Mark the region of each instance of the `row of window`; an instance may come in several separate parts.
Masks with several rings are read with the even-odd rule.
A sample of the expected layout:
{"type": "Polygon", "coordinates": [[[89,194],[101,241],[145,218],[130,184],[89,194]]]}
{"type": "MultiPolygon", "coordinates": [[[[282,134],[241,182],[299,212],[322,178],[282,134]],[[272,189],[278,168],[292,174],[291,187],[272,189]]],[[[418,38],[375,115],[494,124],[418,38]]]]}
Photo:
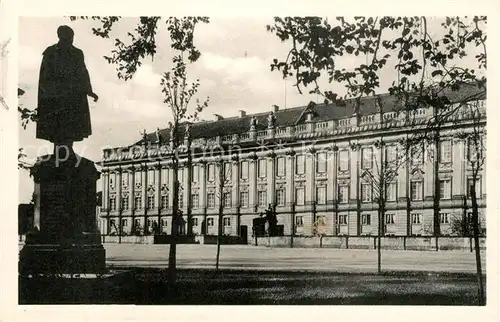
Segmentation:
{"type": "MultiPolygon", "coordinates": [[[[147,227],[156,227],[157,225],[157,220],[155,219],[147,219],[147,227]]],[[[231,218],[229,217],[223,217],[223,226],[227,227],[231,226],[231,218]]],[[[121,227],[128,227],[129,221],[127,218],[123,218],[122,220],[121,218],[121,227]]],[[[210,227],[214,226],[214,218],[209,217],[208,219],[207,217],[207,226],[210,227]]],[[[191,221],[193,227],[197,227],[199,222],[198,223],[198,218],[192,218],[191,221]]],[[[110,219],[109,223],[111,227],[116,227],[116,219],[110,219]]],[[[134,223],[135,227],[139,227],[141,226],[140,221],[141,223],[140,219],[135,219],[134,223]]],[[[167,220],[165,219],[161,219],[161,227],[167,227],[167,220]]]]}
{"type": "MultiPolygon", "coordinates": [[[[388,213],[384,215],[384,220],[385,224],[390,225],[396,224],[395,223],[396,214],[388,213]]],[[[371,214],[361,214],[361,224],[364,226],[370,226],[372,223],[371,214]]],[[[412,213],[411,216],[411,224],[422,224],[422,213],[412,213]]],[[[450,224],[450,213],[440,213],[440,224],[450,224]]],[[[338,225],[348,225],[348,214],[338,214],[338,225]]],[[[317,216],[316,222],[315,224],[319,226],[326,226],[326,216],[317,216]]],[[[296,227],[304,227],[304,221],[303,216],[295,216],[295,223],[296,227]]]]}
{"type": "MultiPolygon", "coordinates": [[[[441,141],[438,150],[440,163],[452,163],[452,141],[448,139],[441,141]]],[[[373,169],[373,147],[366,147],[361,149],[361,169],[373,169]]],[[[411,165],[418,165],[424,163],[424,155],[422,146],[414,146],[411,150],[411,165]]],[[[387,145],[385,148],[385,162],[390,165],[398,160],[398,149],[396,145],[387,145]]],[[[482,148],[479,143],[473,142],[468,143],[468,160],[474,161],[481,157],[482,148]]],[[[323,152],[316,153],[316,173],[327,173],[327,154],[323,152]]],[[[339,170],[345,171],[349,170],[349,150],[339,150],[339,170]]],[[[295,167],[295,174],[305,174],[306,164],[306,156],[302,154],[296,156],[295,167]]],[[[286,176],[286,168],[285,157],[278,157],[276,160],[276,172],[277,176],[286,176]]],[[[257,169],[258,177],[263,178],[267,177],[267,159],[259,159],[257,169]]],[[[240,179],[248,179],[249,175],[249,161],[241,161],[239,175],[240,179]]],[[[209,164],[207,167],[207,180],[214,183],[216,176],[216,164],[209,164]]],[[[224,165],[223,175],[225,180],[231,180],[232,172],[232,164],[227,161],[224,165]]],[[[192,174],[192,182],[199,182],[200,176],[200,167],[194,164],[192,174]]],[[[155,185],[155,170],[149,170],[147,174],[147,180],[149,185],[155,185]]],[[[184,181],[185,168],[178,169],[178,178],[180,182],[184,181]]],[[[167,169],[162,169],[161,172],[162,183],[167,184],[167,169]]],[[[142,172],[135,172],[135,183],[142,183],[142,172]]],[[[129,175],[122,175],[122,185],[129,186],[129,175]]],[[[109,184],[111,188],[115,187],[115,183],[116,179],[115,175],[110,175],[109,184]]]]}
{"type": "MultiPolygon", "coordinates": [[[[410,196],[411,200],[418,201],[423,199],[423,180],[413,180],[410,184],[410,196]]],[[[371,183],[361,183],[361,202],[372,202],[374,193],[374,185],[371,183]]],[[[452,193],[452,188],[451,179],[444,179],[439,182],[441,200],[451,199],[452,193]]],[[[397,200],[397,182],[391,182],[386,185],[386,191],[385,200],[389,202],[393,202],[397,200]]],[[[316,204],[323,205],[327,202],[327,186],[318,186],[316,189],[316,204]]],[[[349,199],[349,185],[338,185],[338,199],[339,203],[348,203],[349,199]]],[[[305,204],[305,187],[297,187],[295,190],[295,204],[300,206],[305,204]]],[[[286,193],[285,188],[276,189],[276,206],[285,206],[286,200],[286,193]]],[[[265,207],[268,205],[267,196],[267,191],[263,190],[257,192],[257,203],[259,207],[265,207]]],[[[240,206],[243,208],[249,208],[249,191],[242,191],[240,194],[240,206]]],[[[222,199],[224,208],[232,208],[232,192],[224,192],[222,199]]],[[[216,204],[216,197],[215,193],[207,193],[207,208],[215,208],[216,204]]],[[[191,203],[193,208],[200,208],[199,196],[198,192],[191,195],[191,203]]],[[[169,196],[162,194],[159,207],[163,209],[169,208],[169,196]]],[[[155,208],[155,195],[147,196],[147,208],[151,209],[155,208]]],[[[124,210],[129,210],[129,197],[121,199],[121,208],[124,210]]],[[[136,209],[142,208],[142,197],[137,195],[134,199],[136,209]]],[[[109,207],[112,211],[116,210],[116,200],[114,196],[109,199],[109,207]]],[[[479,178],[476,182],[476,193],[478,198],[481,198],[481,183],[479,178]]],[[[471,188],[473,183],[473,179],[468,179],[467,186],[467,197],[471,198],[471,188]]],[[[184,208],[184,202],[183,194],[179,193],[179,207],[184,208]]],[[[375,192],[375,196],[379,195],[375,192]]]]}

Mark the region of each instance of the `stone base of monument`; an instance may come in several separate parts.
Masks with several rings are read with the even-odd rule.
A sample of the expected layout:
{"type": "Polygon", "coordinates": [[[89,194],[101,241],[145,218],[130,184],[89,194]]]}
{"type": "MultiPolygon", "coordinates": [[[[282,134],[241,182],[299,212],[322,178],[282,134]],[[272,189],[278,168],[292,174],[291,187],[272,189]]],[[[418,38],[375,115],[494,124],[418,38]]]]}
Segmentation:
{"type": "Polygon", "coordinates": [[[25,244],[19,254],[19,273],[23,275],[32,274],[82,274],[101,273],[105,272],[105,251],[97,228],[96,209],[96,184],[99,174],[93,162],[74,154],[67,160],[59,160],[51,154],[40,158],[31,170],[35,183],[35,210],[33,231],[27,234],[25,244]]]}
{"type": "Polygon", "coordinates": [[[28,275],[47,274],[97,274],[106,272],[105,261],[105,250],[102,245],[82,245],[78,246],[74,245],[68,246],[62,245],[34,244],[36,245],[25,245],[20,253],[19,269],[19,273],[24,276],[28,275]]]}

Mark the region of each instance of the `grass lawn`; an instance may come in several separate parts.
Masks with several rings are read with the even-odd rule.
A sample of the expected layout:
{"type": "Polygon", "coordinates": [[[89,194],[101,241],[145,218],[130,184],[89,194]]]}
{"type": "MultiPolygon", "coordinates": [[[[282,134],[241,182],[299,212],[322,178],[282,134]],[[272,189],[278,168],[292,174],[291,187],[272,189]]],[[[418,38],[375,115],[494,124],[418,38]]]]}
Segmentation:
{"type": "Polygon", "coordinates": [[[477,286],[475,276],[471,274],[445,274],[416,272],[410,273],[399,272],[380,275],[325,272],[300,272],[225,270],[218,272],[206,269],[178,270],[178,283],[173,287],[166,284],[166,269],[156,268],[130,267],[112,271],[110,275],[100,278],[23,278],[19,280],[19,304],[240,304],[307,304],[380,305],[477,305],[477,286]]]}

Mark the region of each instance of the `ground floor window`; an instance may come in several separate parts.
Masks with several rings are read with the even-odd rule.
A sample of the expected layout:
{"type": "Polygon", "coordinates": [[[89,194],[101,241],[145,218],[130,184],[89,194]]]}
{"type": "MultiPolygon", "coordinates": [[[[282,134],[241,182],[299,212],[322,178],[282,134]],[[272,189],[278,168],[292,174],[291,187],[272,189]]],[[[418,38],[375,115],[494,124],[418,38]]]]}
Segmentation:
{"type": "Polygon", "coordinates": [[[214,218],[207,218],[207,226],[214,226],[214,218]]]}
{"type": "Polygon", "coordinates": [[[230,217],[224,217],[223,219],[223,223],[225,227],[231,226],[231,224],[230,217]]]}
{"type": "Polygon", "coordinates": [[[338,217],[339,221],[339,225],[347,225],[348,223],[348,219],[347,215],[339,215],[338,217]]]}
{"type": "Polygon", "coordinates": [[[303,216],[297,216],[296,215],[295,220],[296,227],[303,227],[303,216]]]}
{"type": "Polygon", "coordinates": [[[371,225],[371,215],[369,214],[363,214],[361,218],[362,220],[362,225],[371,225]]]}
{"type": "Polygon", "coordinates": [[[394,224],[395,222],[394,217],[396,216],[393,214],[386,214],[385,217],[386,220],[385,221],[386,224],[394,224]]]}
{"type": "Polygon", "coordinates": [[[418,213],[414,213],[413,215],[412,213],[412,223],[415,224],[421,224],[422,218],[422,214],[418,213]]]}

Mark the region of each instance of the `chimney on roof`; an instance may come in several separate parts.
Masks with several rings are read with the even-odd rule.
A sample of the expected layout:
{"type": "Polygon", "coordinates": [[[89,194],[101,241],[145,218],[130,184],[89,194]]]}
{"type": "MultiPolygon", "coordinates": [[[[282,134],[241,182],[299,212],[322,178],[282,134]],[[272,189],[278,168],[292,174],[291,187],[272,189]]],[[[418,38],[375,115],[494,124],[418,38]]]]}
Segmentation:
{"type": "Polygon", "coordinates": [[[246,111],[242,110],[239,110],[240,114],[240,117],[245,117],[246,115],[246,111]]]}
{"type": "Polygon", "coordinates": [[[275,112],[279,111],[279,106],[277,105],[272,105],[273,109],[274,113],[275,112]]]}
{"type": "Polygon", "coordinates": [[[213,114],[214,116],[214,121],[219,121],[223,119],[223,117],[221,115],[217,114],[213,114]]]}

